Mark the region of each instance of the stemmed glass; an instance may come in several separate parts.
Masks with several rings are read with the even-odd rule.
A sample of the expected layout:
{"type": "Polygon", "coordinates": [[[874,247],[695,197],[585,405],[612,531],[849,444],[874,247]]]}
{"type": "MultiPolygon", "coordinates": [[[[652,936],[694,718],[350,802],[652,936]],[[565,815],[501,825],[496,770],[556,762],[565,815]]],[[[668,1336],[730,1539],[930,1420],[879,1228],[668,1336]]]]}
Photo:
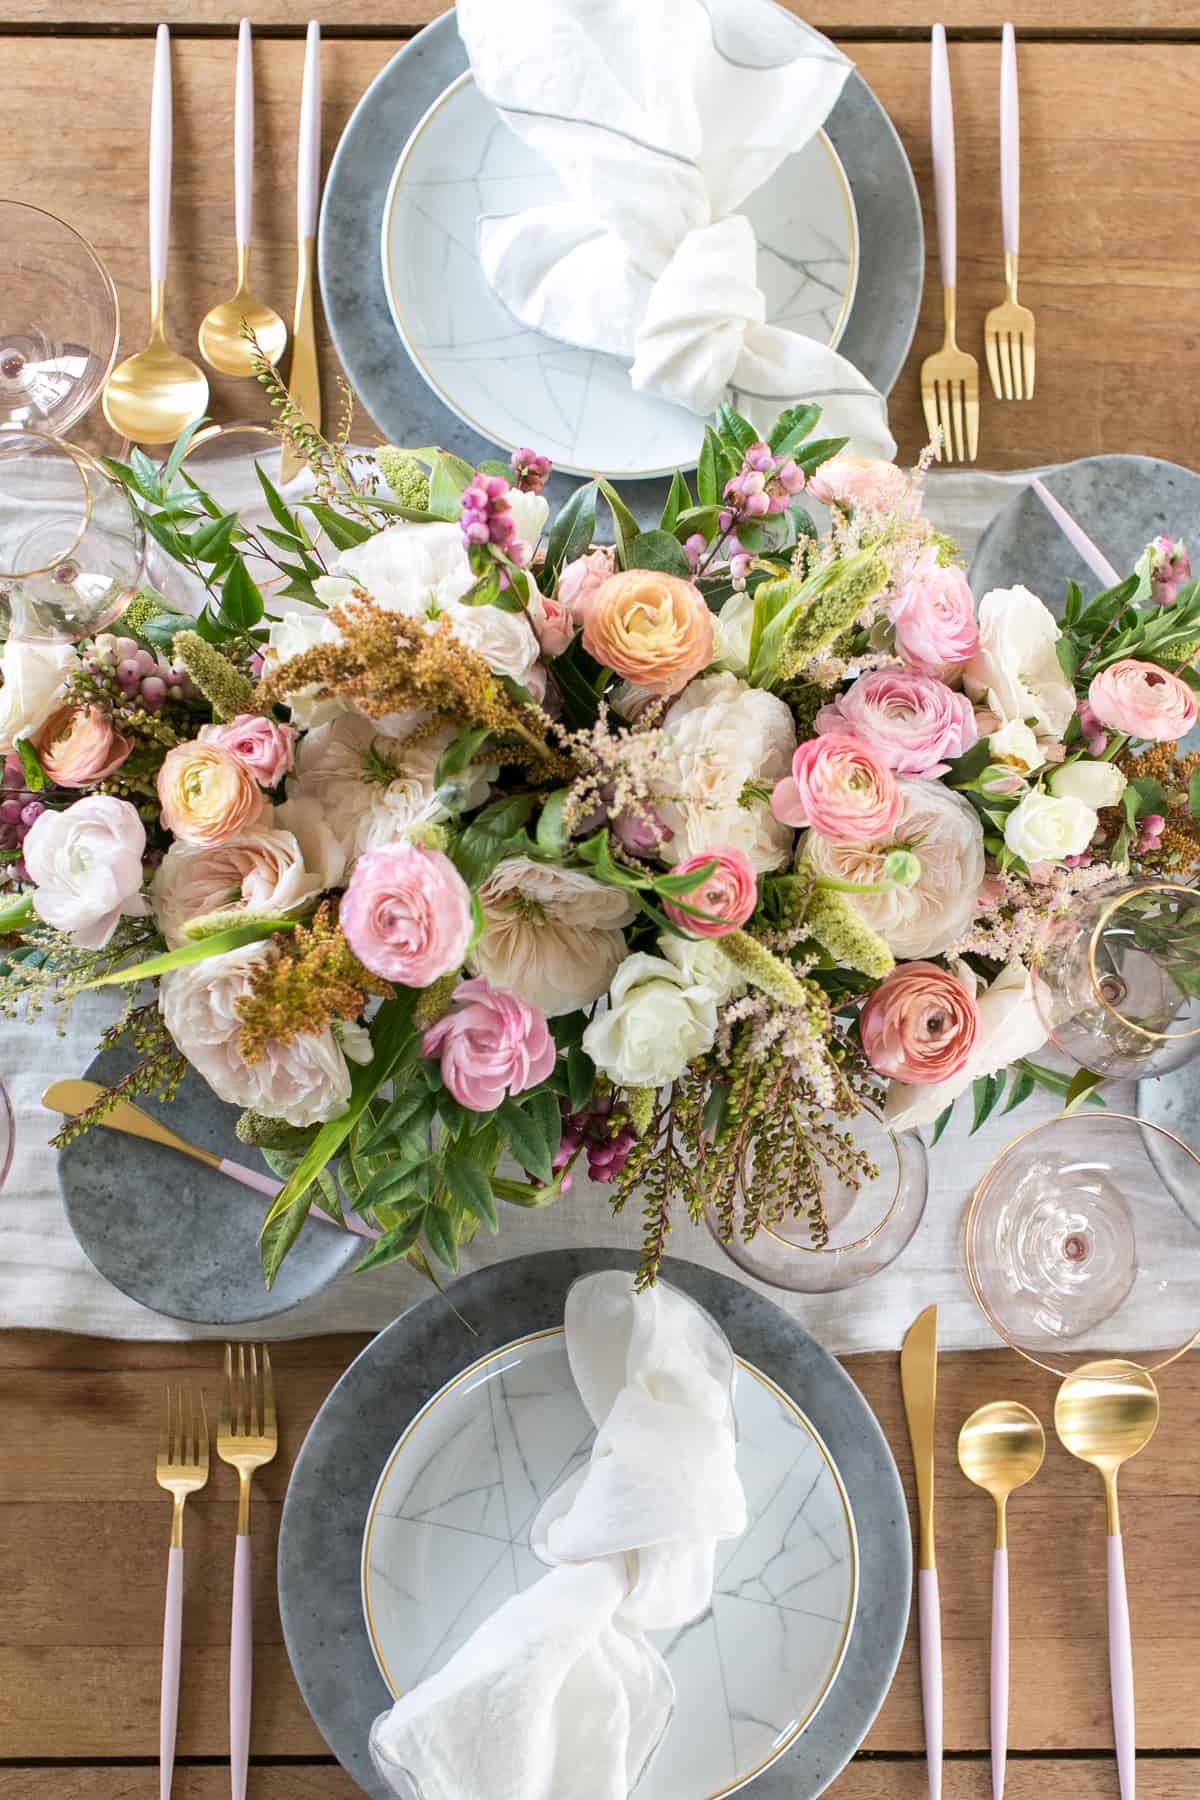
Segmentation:
{"type": "Polygon", "coordinates": [[[3,277],[0,281],[0,426],[20,426],[52,436],[64,435],[83,417],[99,395],[115,362],[119,337],[119,311],[115,284],[92,246],[63,221],[37,207],[10,200],[0,201],[0,243],[3,247],[3,277]]]}
{"type": "Polygon", "coordinates": [[[119,616],[137,589],[144,567],[145,535],[123,487],[86,453],[58,439],[20,428],[0,431],[0,635],[29,639],[73,641],[103,629],[119,616]]]}
{"type": "Polygon", "coordinates": [[[0,1080],[0,1189],[4,1186],[11,1164],[15,1138],[14,1121],[9,1097],[3,1082],[0,1080]]]}

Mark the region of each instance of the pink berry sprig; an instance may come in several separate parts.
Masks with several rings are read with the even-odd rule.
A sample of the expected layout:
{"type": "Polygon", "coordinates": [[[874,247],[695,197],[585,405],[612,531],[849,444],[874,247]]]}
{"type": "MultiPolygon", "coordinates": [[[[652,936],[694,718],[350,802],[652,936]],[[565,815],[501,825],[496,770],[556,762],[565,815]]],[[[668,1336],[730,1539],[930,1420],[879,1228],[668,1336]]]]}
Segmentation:
{"type": "Polygon", "coordinates": [[[554,467],[550,459],[528,447],[522,447],[513,451],[510,461],[514,476],[514,485],[522,491],[540,494],[554,467]]]}
{"type": "MultiPolygon", "coordinates": [[[[498,555],[517,567],[526,567],[532,560],[532,549],[517,536],[517,529],[508,500],[509,486],[502,477],[479,472],[461,495],[461,532],[474,571],[482,576],[498,555]]],[[[499,568],[499,585],[502,590],[510,585],[508,571],[502,564],[499,568]]]]}
{"type": "Polygon", "coordinates": [[[613,1118],[614,1100],[611,1093],[597,1096],[586,1109],[573,1114],[562,1101],[563,1121],[560,1144],[552,1165],[555,1172],[566,1171],[560,1185],[565,1192],[572,1185],[573,1175],[568,1167],[582,1150],[586,1153],[589,1176],[594,1180],[610,1182],[620,1175],[636,1140],[636,1134],[631,1125],[613,1118]]]}
{"type": "Polygon", "coordinates": [[[115,703],[156,713],[169,701],[184,703],[196,697],[196,690],[185,670],[172,667],[164,658],[142,648],[134,639],[102,632],[80,658],[82,670],[101,686],[109,690],[115,703]]]}
{"type": "Polygon", "coordinates": [[[724,495],[727,505],[721,509],[718,518],[733,579],[743,579],[749,572],[752,556],[737,536],[738,528],[785,512],[793,499],[806,486],[804,473],[791,457],[776,457],[767,444],[760,441],[749,446],[744,455],[741,469],[725,484],[724,495]]]}
{"type": "Polygon", "coordinates": [[[18,756],[11,755],[6,758],[0,785],[0,852],[5,853],[5,860],[0,865],[0,875],[23,885],[28,879],[28,873],[20,854],[29,831],[46,808],[46,804],[24,785],[24,769],[18,756]]]}

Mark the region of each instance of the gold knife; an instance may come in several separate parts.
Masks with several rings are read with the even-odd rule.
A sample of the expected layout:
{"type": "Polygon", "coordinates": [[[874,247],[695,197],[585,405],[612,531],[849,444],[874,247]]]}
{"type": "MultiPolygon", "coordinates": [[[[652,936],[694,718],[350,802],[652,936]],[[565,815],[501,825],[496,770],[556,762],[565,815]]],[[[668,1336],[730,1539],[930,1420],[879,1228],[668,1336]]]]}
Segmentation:
{"type": "Polygon", "coordinates": [[[918,1316],[904,1339],[901,1351],[901,1384],[916,1477],[919,1520],[918,1597],[922,1697],[930,1798],[941,1800],[943,1748],[943,1697],[940,1610],[934,1536],[934,1435],[937,1375],[937,1305],[932,1305],[918,1316]]]}
{"type": "MultiPolygon", "coordinates": [[[[293,345],[289,376],[289,399],[317,429],[321,421],[321,399],[315,335],[316,238],[320,184],[321,120],[320,89],[320,25],[313,20],[308,27],[301,102],[297,166],[297,283],[293,324],[293,345]]],[[[281,456],[280,483],[287,484],[304,465],[286,441],[281,456]]]]}

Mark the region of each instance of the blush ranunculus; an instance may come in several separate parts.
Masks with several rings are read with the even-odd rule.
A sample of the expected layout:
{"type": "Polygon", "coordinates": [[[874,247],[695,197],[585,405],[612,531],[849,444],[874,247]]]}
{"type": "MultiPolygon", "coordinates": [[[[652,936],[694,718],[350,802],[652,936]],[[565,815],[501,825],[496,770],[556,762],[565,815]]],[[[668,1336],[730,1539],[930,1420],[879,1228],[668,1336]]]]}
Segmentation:
{"type": "Polygon", "coordinates": [[[615,550],[610,546],[603,546],[586,553],[567,565],[560,574],[556,595],[558,602],[570,611],[577,625],[585,624],[593,601],[603,584],[615,572],[615,550]]]}
{"type": "Polygon", "coordinates": [[[863,1045],[869,1063],[878,1073],[911,1086],[942,1082],[958,1072],[969,1058],[979,1033],[979,1015],[975,1000],[963,982],[934,963],[919,961],[901,964],[881,982],[862,1007],[859,1019],[863,1045]]]}
{"type": "Polygon", "coordinates": [[[1136,738],[1161,742],[1175,741],[1190,731],[1197,721],[1197,699],[1188,686],[1176,675],[1152,663],[1128,658],[1116,662],[1093,678],[1088,690],[1088,705],[1102,725],[1136,738]]]}
{"type": "Polygon", "coordinates": [[[189,843],[217,844],[247,829],[257,821],[266,803],[261,789],[243,762],[224,748],[195,740],[176,745],[167,752],[156,779],[163,826],[175,837],[189,843]]]}
{"type": "Polygon", "coordinates": [[[891,769],[876,751],[848,734],[826,734],[802,743],[793,754],[792,775],[775,784],[771,805],[776,819],[795,828],[811,827],[828,840],[843,843],[868,842],[888,837],[899,811],[899,794],[891,769]]]}
{"type": "Polygon", "coordinates": [[[863,509],[874,512],[912,511],[915,491],[909,478],[896,464],[851,454],[839,454],[819,466],[807,484],[807,492],[822,504],[839,506],[847,510],[863,509]]]}
{"type": "Polygon", "coordinates": [[[909,666],[930,675],[941,675],[960,666],[976,654],[980,644],[971,591],[963,571],[955,565],[941,566],[932,555],[922,558],[897,591],[888,611],[894,625],[897,651],[909,666]]]}
{"type": "Polygon", "coordinates": [[[102,710],[97,707],[67,705],[57,709],[33,735],[33,744],[44,772],[55,785],[65,788],[83,788],[102,780],[122,765],[133,749],[133,740],[117,732],[102,710]]]}
{"type": "Polygon", "coordinates": [[[712,662],[714,643],[713,618],[703,597],[690,581],[658,571],[631,569],[607,578],[593,596],[584,622],[583,641],[589,654],[624,678],[656,695],[675,694],[712,662]]]}
{"type": "Polygon", "coordinates": [[[404,843],[364,853],[358,860],[339,910],[339,924],[356,957],[372,972],[410,987],[424,987],[462,964],[471,938],[473,924],[469,889],[449,858],[439,851],[404,843]]]}
{"type": "Polygon", "coordinates": [[[21,853],[34,888],[33,907],[40,919],[67,935],[78,948],[96,949],[108,944],[122,916],[144,916],[150,908],[142,889],[145,829],[134,805],[113,796],[92,794],[78,800],[61,812],[49,809],[41,813],[25,837],[21,853]]]}
{"type": "Polygon", "coordinates": [[[754,868],[742,851],[732,847],[716,846],[707,852],[695,855],[676,865],[673,875],[685,875],[714,862],[716,866],[698,885],[680,897],[683,905],[664,899],[663,910],[673,923],[694,936],[707,938],[723,936],[742,925],[753,914],[757,901],[757,886],[754,868]],[[696,917],[687,907],[709,916],[696,917]]]}
{"type": "Polygon", "coordinates": [[[557,1052],[544,1014],[512,993],[494,991],[485,979],[478,977],[461,981],[454,990],[452,1009],[425,1033],[421,1047],[426,1057],[439,1057],[443,1082],[457,1101],[471,1111],[493,1111],[508,1096],[536,1086],[553,1072],[557,1052]]]}
{"type": "Polygon", "coordinates": [[[946,772],[948,762],[960,756],[977,741],[976,719],[969,700],[937,678],[912,669],[885,668],[862,674],[848,690],[818,712],[814,725],[818,733],[849,735],[870,747],[897,773],[936,777],[946,772]]]}
{"type": "Polygon", "coordinates": [[[203,726],[198,735],[200,741],[217,745],[236,757],[263,788],[274,788],[293,766],[297,734],[295,728],[261,715],[241,714],[229,722],[203,726]]]}

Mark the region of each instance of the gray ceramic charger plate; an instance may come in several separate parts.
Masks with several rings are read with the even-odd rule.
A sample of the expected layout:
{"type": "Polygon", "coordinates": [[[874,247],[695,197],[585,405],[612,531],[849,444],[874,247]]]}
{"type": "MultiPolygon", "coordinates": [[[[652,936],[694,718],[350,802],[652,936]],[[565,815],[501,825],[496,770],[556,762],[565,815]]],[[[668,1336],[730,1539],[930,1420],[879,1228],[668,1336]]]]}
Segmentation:
{"type": "MultiPolygon", "coordinates": [[[[111,1284],[141,1304],[165,1316],[197,1324],[234,1325],[279,1315],[320,1293],[362,1253],[361,1239],[310,1219],[289,1254],[271,1291],[264,1287],[257,1239],[267,1203],[262,1196],[195,1160],[163,1146],[96,1128],[73,1140],[58,1153],[58,1177],[68,1221],[86,1256],[111,1284]]],[[[221,1102],[199,1075],[189,1068],[170,1107],[148,1098],[137,1103],[195,1145],[253,1166],[259,1159],[234,1136],[240,1109],[221,1102]]],[[[134,1057],[121,1047],[100,1054],[84,1072],[88,1078],[109,1085],[131,1069],[134,1057]]],[[[51,1115],[47,1114],[47,1137],[53,1133],[51,1115]]]]}
{"type": "MultiPolygon", "coordinates": [[[[1151,540],[1161,534],[1183,539],[1195,551],[1200,551],[1200,475],[1173,463],[1143,456],[1105,455],[1076,460],[1043,476],[1044,483],[1098,547],[1122,577],[1131,572],[1136,559],[1151,540]]],[[[1074,579],[1088,596],[1101,591],[1102,583],[1084,564],[1031,488],[1019,491],[993,518],[980,539],[970,570],[971,587],[978,597],[993,589],[1024,585],[1036,593],[1057,616],[1061,616],[1067,580],[1074,579]]]]}
{"type": "MultiPolygon", "coordinates": [[[[482,1356],[525,1334],[561,1325],[566,1294],[576,1278],[602,1268],[636,1266],[632,1254],[600,1250],[561,1250],[520,1257],[466,1277],[451,1290],[452,1302],[476,1330],[472,1337],[440,1296],[430,1296],[381,1333],[346,1371],[317,1415],[295,1463],[281,1522],[278,1571],[281,1617],[292,1667],[314,1720],[336,1756],[372,1800],[393,1800],[370,1766],[367,1737],[373,1719],[391,1700],[378,1672],[362,1614],[360,1564],[364,1526],[379,1476],[404,1429],[440,1387],[482,1356]]],[[[906,1504],[894,1462],[874,1415],[845,1371],[786,1314],[730,1277],[674,1260],[664,1264],[664,1278],[704,1307],[728,1336],[737,1354],[773,1380],[803,1408],[836,1464],[852,1507],[860,1551],[860,1587],[855,1625],[841,1673],[815,1719],[787,1755],[753,1783],[760,1800],[816,1800],[857,1750],[889,1690],[904,1638],[911,1597],[911,1540],[906,1504]]]]}
{"type": "MultiPolygon", "coordinates": [[[[402,347],[390,312],[378,249],[387,194],[400,151],[431,104],[468,66],[452,12],[425,28],[388,63],[360,100],[339,143],[326,182],[319,237],[320,280],[331,336],[350,383],[377,426],[393,441],[409,445],[438,444],[474,463],[495,455],[495,446],[472,430],[436,398],[402,347]]],[[[826,126],[853,189],[860,237],[860,268],[854,303],[838,348],[885,393],[890,391],[906,359],[918,316],[924,276],[924,243],[919,197],[905,152],[887,114],[861,77],[853,71],[826,126]]],[[[644,523],[656,516],[667,493],[665,481],[622,483],[625,499],[644,523]]],[[[553,477],[548,496],[557,507],[577,484],[573,477],[553,477]]]]}

